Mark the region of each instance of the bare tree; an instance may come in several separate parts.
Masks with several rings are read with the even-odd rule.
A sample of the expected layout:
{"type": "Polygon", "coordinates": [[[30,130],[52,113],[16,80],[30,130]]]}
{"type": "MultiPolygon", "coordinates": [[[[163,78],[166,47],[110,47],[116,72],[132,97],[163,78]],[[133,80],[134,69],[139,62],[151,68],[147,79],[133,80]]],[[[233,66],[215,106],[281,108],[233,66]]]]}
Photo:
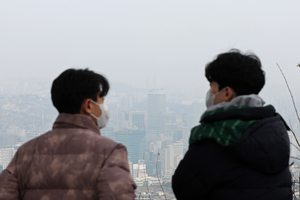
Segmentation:
{"type": "MultiPolygon", "coordinates": [[[[300,119],[296,105],[294,99],[293,95],[286,78],[281,68],[278,63],[276,63],[284,79],[290,95],[291,97],[295,113],[300,124],[300,119]]],[[[300,187],[300,180],[298,179],[292,174],[294,179],[293,184],[292,190],[293,190],[294,199],[296,200],[298,199],[295,193],[296,191],[296,182],[298,185],[300,187]]],[[[295,138],[297,145],[297,147],[295,144],[291,143],[290,144],[294,147],[299,151],[300,151],[300,145],[295,133],[293,130],[291,125],[289,126],[292,128],[290,128],[294,138],[295,138]]],[[[290,158],[298,160],[300,160],[300,158],[292,156],[290,156],[290,158]]],[[[294,163],[293,161],[290,165],[290,167],[292,167],[294,163]]],[[[299,187],[298,189],[298,192],[300,192],[300,188],[299,187]]],[[[300,67],[300,63],[296,66],[300,67]]]]}

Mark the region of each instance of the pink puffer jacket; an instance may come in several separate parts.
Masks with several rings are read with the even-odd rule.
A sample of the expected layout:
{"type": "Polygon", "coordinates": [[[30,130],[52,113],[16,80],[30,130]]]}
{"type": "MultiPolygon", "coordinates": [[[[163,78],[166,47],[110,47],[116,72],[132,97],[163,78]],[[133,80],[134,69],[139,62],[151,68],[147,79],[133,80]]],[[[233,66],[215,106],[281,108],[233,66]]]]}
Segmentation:
{"type": "Polygon", "coordinates": [[[70,200],[133,200],[135,197],[134,191],[136,186],[130,175],[126,147],[100,135],[99,130],[93,121],[87,116],[79,114],[60,114],[55,122],[52,130],[26,143],[20,147],[9,165],[0,175],[0,200],[60,200],[58,199],[70,200]]]}

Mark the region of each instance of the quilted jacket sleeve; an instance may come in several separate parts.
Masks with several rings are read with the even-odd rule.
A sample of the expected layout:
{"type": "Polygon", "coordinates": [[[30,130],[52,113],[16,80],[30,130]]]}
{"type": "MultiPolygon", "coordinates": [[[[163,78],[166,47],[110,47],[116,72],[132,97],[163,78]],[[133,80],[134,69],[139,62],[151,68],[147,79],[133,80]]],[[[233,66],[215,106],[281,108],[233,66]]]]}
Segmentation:
{"type": "Polygon", "coordinates": [[[128,162],[127,152],[126,147],[119,143],[114,150],[110,154],[106,160],[99,174],[97,187],[98,191],[98,199],[105,200],[134,200],[135,196],[134,192],[136,188],[136,185],[131,177],[128,162]]]}
{"type": "Polygon", "coordinates": [[[17,152],[16,154],[9,165],[8,166],[0,175],[0,200],[20,200],[20,196],[19,189],[18,181],[16,177],[16,168],[17,152]]]}

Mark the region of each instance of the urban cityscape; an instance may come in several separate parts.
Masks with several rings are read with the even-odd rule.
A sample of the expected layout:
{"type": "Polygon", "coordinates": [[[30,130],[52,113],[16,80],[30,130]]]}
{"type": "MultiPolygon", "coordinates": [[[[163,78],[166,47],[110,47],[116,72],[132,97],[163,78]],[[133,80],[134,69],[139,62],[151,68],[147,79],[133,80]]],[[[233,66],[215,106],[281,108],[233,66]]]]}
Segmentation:
{"type": "Polygon", "coordinates": [[[186,1],[160,0],[142,1],[138,0],[92,1],[53,0],[49,1],[32,0],[28,1],[0,1],[0,64],[1,68],[0,79],[0,199],[117,199],[154,200],[221,199],[300,199],[300,92],[299,88],[300,58],[299,37],[300,1],[186,1]],[[65,74],[67,78],[56,81],[54,103],[59,110],[68,113],[61,115],[54,106],[51,97],[51,88],[54,80],[68,69],[87,69],[103,76],[98,78],[101,95],[92,101],[80,98],[96,96],[92,91],[98,90],[98,84],[93,86],[93,76],[78,75],[72,70],[65,74]],[[93,133],[100,128],[100,136],[93,133]],[[106,78],[109,83],[109,90],[106,95],[107,85],[106,78]],[[40,154],[38,147],[45,150],[40,154]]]}
{"type": "MultiPolygon", "coordinates": [[[[130,171],[133,178],[138,187],[136,191],[136,199],[151,199],[151,197],[175,199],[171,187],[171,183],[172,175],[188,149],[188,144],[191,128],[199,124],[200,115],[206,110],[204,96],[197,99],[190,99],[186,95],[170,93],[166,90],[162,88],[139,88],[122,84],[117,84],[111,83],[112,89],[104,101],[110,109],[111,118],[107,127],[101,130],[101,135],[123,144],[127,147],[130,171]]],[[[31,82],[5,81],[0,83],[0,172],[5,169],[20,146],[26,142],[52,129],[52,125],[58,114],[52,104],[50,94],[51,82],[31,82]]],[[[289,98],[284,99],[272,96],[268,96],[267,103],[275,105],[277,111],[284,116],[297,135],[299,124],[296,120],[292,121],[290,119],[294,118],[294,112],[291,106],[291,102],[289,98]]],[[[295,157],[299,157],[300,151],[294,147],[297,143],[292,133],[289,133],[291,142],[291,156],[295,157]]],[[[293,159],[294,164],[292,170],[295,177],[300,177],[299,163],[297,159],[293,159]]]]}

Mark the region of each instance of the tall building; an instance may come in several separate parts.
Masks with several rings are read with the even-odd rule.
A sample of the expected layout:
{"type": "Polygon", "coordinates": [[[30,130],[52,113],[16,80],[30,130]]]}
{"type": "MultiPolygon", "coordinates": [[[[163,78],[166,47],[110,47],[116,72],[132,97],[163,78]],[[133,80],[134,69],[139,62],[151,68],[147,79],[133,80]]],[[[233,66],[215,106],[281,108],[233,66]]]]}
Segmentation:
{"type": "Polygon", "coordinates": [[[147,134],[147,139],[151,141],[156,141],[158,137],[159,131],[159,117],[160,113],[162,113],[166,111],[166,91],[162,89],[158,89],[154,90],[149,90],[148,93],[148,115],[147,134]]]}
{"type": "Polygon", "coordinates": [[[133,175],[133,166],[132,162],[129,161],[128,164],[129,164],[129,168],[131,176],[133,175]]]}
{"type": "Polygon", "coordinates": [[[119,130],[121,130],[125,128],[130,127],[129,120],[129,112],[127,111],[121,111],[118,113],[118,117],[117,128],[119,130]]]}
{"type": "Polygon", "coordinates": [[[173,141],[177,141],[178,140],[174,140],[177,138],[173,138],[173,134],[174,135],[176,135],[178,130],[178,124],[176,123],[166,123],[166,133],[165,135],[169,137],[172,137],[172,142],[173,141]]]}
{"type": "Polygon", "coordinates": [[[200,118],[203,113],[206,109],[205,102],[202,100],[193,100],[191,105],[190,106],[190,110],[186,111],[182,114],[182,122],[185,124],[183,125],[189,129],[189,130],[194,127],[198,125],[199,125],[200,118]]]}
{"type": "Polygon", "coordinates": [[[168,163],[167,165],[168,161],[168,154],[167,147],[163,147],[161,150],[160,156],[161,166],[161,173],[163,177],[168,169],[168,163]]]}
{"type": "Polygon", "coordinates": [[[2,173],[3,169],[3,167],[0,163],[0,173],[2,173]]]}
{"type": "Polygon", "coordinates": [[[206,108],[204,100],[193,100],[191,107],[192,105],[192,114],[196,114],[199,119],[200,119],[201,114],[205,111],[206,108]]]}
{"type": "Polygon", "coordinates": [[[144,178],[148,176],[146,172],[146,163],[145,165],[143,160],[139,160],[137,164],[133,164],[132,167],[132,175],[133,179],[140,178],[144,178]]]}
{"type": "Polygon", "coordinates": [[[176,115],[172,113],[169,113],[163,112],[159,114],[159,126],[158,131],[159,133],[163,133],[163,135],[166,131],[167,127],[167,123],[176,123],[176,115]]]}
{"type": "Polygon", "coordinates": [[[146,165],[146,172],[149,176],[153,176],[155,177],[157,176],[156,172],[156,168],[160,167],[158,166],[159,162],[158,164],[159,161],[151,161],[153,162],[148,162],[146,165]]]}
{"type": "Polygon", "coordinates": [[[15,149],[13,148],[4,148],[0,149],[0,165],[4,166],[3,167],[4,170],[8,165],[12,159],[15,153],[15,149]]]}
{"type": "Polygon", "coordinates": [[[167,148],[168,150],[168,167],[170,172],[173,172],[175,170],[174,167],[174,146],[172,143],[170,146],[169,144],[167,148]]]}
{"type": "Polygon", "coordinates": [[[174,168],[176,169],[178,166],[180,162],[183,158],[183,155],[175,155],[174,158],[174,168]]]}
{"type": "Polygon", "coordinates": [[[116,134],[116,142],[121,143],[127,147],[128,154],[128,158],[133,164],[137,164],[139,160],[143,160],[145,155],[145,142],[146,134],[145,130],[141,130],[135,129],[137,130],[131,129],[126,129],[128,130],[117,131],[116,134]]]}
{"type": "Polygon", "coordinates": [[[135,127],[139,129],[140,130],[146,130],[146,112],[144,111],[130,111],[129,116],[129,120],[131,127],[135,127]]]}
{"type": "Polygon", "coordinates": [[[145,130],[146,128],[146,112],[144,111],[120,111],[118,114],[118,120],[117,129],[120,130],[132,127],[134,127],[140,130],[145,130]]]}
{"type": "Polygon", "coordinates": [[[179,141],[173,143],[174,151],[174,155],[178,155],[183,156],[183,143],[179,141]]]}
{"type": "Polygon", "coordinates": [[[184,130],[176,130],[178,131],[173,131],[172,137],[174,142],[179,141],[182,139],[184,130]]]}
{"type": "Polygon", "coordinates": [[[162,174],[165,179],[170,179],[175,169],[174,164],[174,146],[171,144],[166,147],[162,148],[161,155],[161,166],[162,174]]]}

